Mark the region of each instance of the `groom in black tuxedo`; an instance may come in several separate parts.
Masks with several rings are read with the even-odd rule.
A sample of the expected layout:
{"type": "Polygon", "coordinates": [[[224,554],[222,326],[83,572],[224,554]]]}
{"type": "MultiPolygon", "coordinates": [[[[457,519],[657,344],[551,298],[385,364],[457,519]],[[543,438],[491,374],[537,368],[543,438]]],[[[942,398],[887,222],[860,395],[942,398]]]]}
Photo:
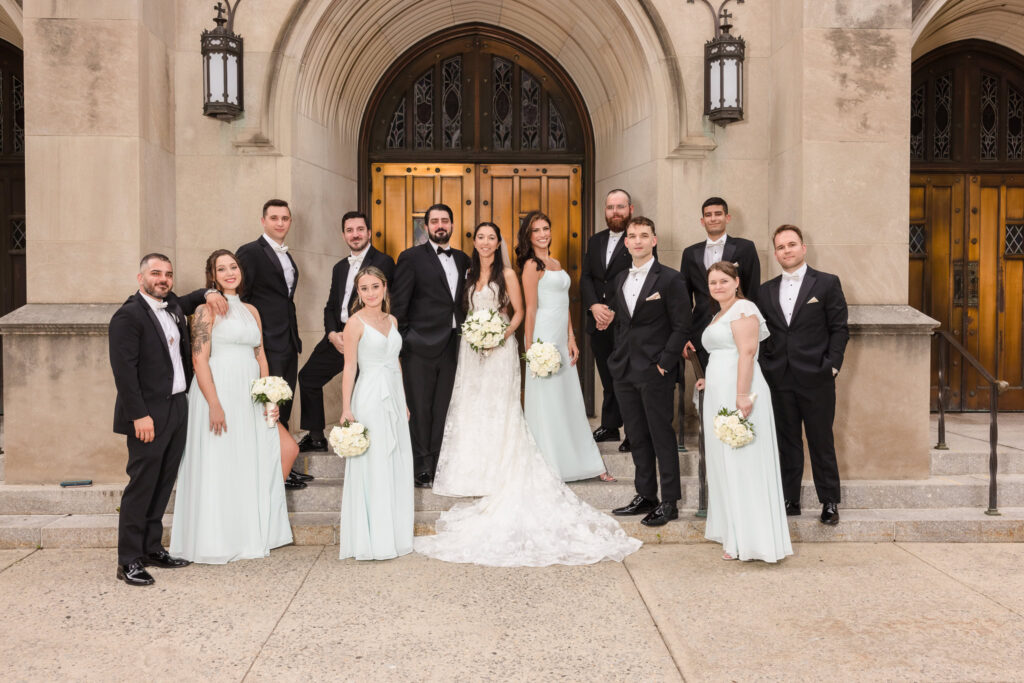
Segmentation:
{"type": "Polygon", "coordinates": [[[759,361],[771,389],[778,442],[782,483],[787,515],[799,515],[804,459],[801,426],[806,434],[816,492],[822,506],[821,522],[832,526],[839,522],[840,482],[834,443],[833,426],[835,414],[835,378],[840,371],[849,334],[847,306],[838,276],[811,269],[805,262],[806,247],[800,229],[793,225],[782,225],[775,230],[773,238],[775,257],[784,270],[783,274],[765,283],[758,304],[771,334],[761,345],[759,361]]]}
{"type": "Polygon", "coordinates": [[[445,421],[455,379],[458,349],[458,333],[466,314],[461,305],[470,258],[463,252],[448,246],[454,228],[452,209],[444,204],[435,204],[426,210],[425,219],[429,239],[425,243],[405,250],[399,255],[391,289],[391,306],[403,338],[402,362],[404,387],[410,412],[410,430],[414,460],[415,486],[431,488],[441,446],[445,421]]]}
{"type": "Polygon", "coordinates": [[[673,410],[673,392],[690,317],[685,283],[678,272],[659,263],[652,252],[657,242],[654,222],[638,215],[632,219],[626,229],[626,245],[632,256],[632,267],[616,279],[614,306],[615,345],[609,360],[609,368],[615,381],[615,390],[632,447],[632,454],[636,470],[635,483],[637,494],[630,503],[612,511],[617,515],[647,514],[640,522],[647,526],[660,526],[678,517],[677,503],[682,496],[676,436],[672,426],[673,410]],[[661,503],[658,498],[659,473],[661,488],[661,503]]]}
{"type": "Polygon", "coordinates": [[[366,215],[358,211],[348,211],[342,218],[342,235],[351,252],[349,256],[338,261],[334,266],[328,298],[324,310],[325,335],[319,342],[298,374],[301,402],[301,428],[309,431],[298,444],[301,452],[326,451],[327,445],[324,433],[325,421],[323,394],[323,386],[341,372],[344,366],[343,333],[355,295],[354,283],[357,273],[369,267],[377,267],[391,281],[395,266],[393,258],[373,248],[366,215]]]}
{"type": "MultiPolygon", "coordinates": [[[[123,491],[119,513],[117,578],[135,587],[155,583],[145,567],[179,568],[188,565],[188,561],[172,557],[162,546],[162,521],[176,477],[186,440],[187,416],[186,390],[193,374],[187,318],[204,301],[205,289],[180,298],[172,294],[173,272],[169,257],[152,252],[142,258],[138,277],[139,291],[127,299],[111,319],[108,330],[109,356],[117,392],[112,431],[127,436],[129,482],[123,491]]],[[[219,293],[211,293],[210,308],[220,313],[226,312],[226,302],[219,293]]]]}

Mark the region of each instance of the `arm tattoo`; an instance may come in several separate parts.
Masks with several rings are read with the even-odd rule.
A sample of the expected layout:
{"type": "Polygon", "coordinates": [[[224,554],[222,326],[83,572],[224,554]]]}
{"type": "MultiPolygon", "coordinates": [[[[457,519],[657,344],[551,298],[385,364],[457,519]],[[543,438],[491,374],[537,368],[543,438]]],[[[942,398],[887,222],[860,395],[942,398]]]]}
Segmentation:
{"type": "Polygon", "coordinates": [[[200,354],[204,345],[210,343],[210,323],[206,318],[205,311],[201,311],[193,317],[192,332],[192,351],[194,356],[200,354]]]}

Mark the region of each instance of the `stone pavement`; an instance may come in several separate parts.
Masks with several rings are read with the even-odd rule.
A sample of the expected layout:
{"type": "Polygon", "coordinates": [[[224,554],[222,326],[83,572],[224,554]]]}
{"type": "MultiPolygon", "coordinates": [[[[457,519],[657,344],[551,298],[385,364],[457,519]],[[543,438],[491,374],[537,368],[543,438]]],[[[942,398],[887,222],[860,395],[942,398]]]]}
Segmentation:
{"type": "Polygon", "coordinates": [[[1024,544],[889,543],[797,544],[795,556],[779,564],[723,562],[713,544],[646,546],[623,563],[536,569],[499,569],[447,564],[415,555],[384,562],[337,561],[336,546],[285,547],[263,560],[155,571],[156,586],[130,589],[114,579],[115,552],[108,549],[0,550],[0,680],[252,680],[431,680],[606,681],[857,680],[1024,681],[1024,544]]]}

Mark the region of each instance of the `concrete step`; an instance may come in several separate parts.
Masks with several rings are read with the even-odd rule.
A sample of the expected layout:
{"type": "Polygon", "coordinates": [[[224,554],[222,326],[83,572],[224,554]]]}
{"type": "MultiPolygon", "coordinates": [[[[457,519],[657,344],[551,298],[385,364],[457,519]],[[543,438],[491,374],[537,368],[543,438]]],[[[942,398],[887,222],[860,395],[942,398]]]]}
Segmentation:
{"type": "MultiPolygon", "coordinates": [[[[842,509],[866,509],[986,508],[988,499],[988,477],[984,475],[931,476],[928,480],[876,480],[848,481],[842,484],[842,509]]],[[[117,512],[123,485],[112,484],[64,490],[55,485],[4,485],[0,486],[0,515],[112,514],[117,512]]],[[[340,477],[314,480],[307,489],[287,492],[289,510],[293,512],[339,512],[343,481],[340,477]]],[[[584,500],[598,509],[610,509],[628,502],[634,494],[633,479],[623,478],[614,483],[605,483],[595,479],[571,483],[570,487],[584,500]]],[[[999,506],[1024,508],[1024,475],[1008,474],[999,477],[999,506]]],[[[415,489],[416,509],[420,511],[445,510],[461,499],[438,496],[428,489],[415,489]]],[[[695,476],[682,478],[681,508],[696,508],[698,499],[698,485],[695,476]]],[[[817,507],[813,483],[804,482],[801,501],[809,512],[817,507]]],[[[167,511],[173,512],[173,497],[167,511]]]]}
{"type": "MultiPolygon", "coordinates": [[[[989,442],[948,433],[945,440],[949,450],[930,450],[932,475],[989,474],[989,442]]],[[[1000,444],[996,450],[999,474],[1024,474],[1024,450],[1000,444]]],[[[937,437],[933,433],[932,442],[933,446],[937,437]]]]}
{"type": "MultiPolygon", "coordinates": [[[[988,516],[976,508],[953,508],[949,509],[903,509],[841,510],[841,523],[835,527],[823,526],[812,513],[788,519],[793,542],[1024,542],[1024,508],[1004,508],[1001,516],[988,516]]],[[[116,548],[118,515],[114,514],[88,515],[0,515],[0,549],[23,548],[116,548]]],[[[653,529],[640,525],[638,517],[618,518],[626,533],[647,543],[704,543],[704,520],[694,517],[694,510],[680,510],[680,519],[660,528],[653,529]]],[[[338,543],[339,521],[338,513],[318,512],[298,512],[290,514],[295,545],[332,545],[338,543]]],[[[439,511],[416,512],[415,535],[432,534],[439,511]]],[[[172,515],[164,516],[164,544],[168,546],[172,515]]]]}

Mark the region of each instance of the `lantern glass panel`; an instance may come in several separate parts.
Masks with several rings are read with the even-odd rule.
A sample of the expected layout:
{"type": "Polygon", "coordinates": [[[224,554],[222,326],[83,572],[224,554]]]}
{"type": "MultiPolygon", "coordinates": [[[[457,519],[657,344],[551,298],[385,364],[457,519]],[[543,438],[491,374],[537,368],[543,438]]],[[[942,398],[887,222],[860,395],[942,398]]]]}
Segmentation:
{"type": "Polygon", "coordinates": [[[721,74],[720,61],[714,60],[709,63],[710,73],[709,83],[710,85],[709,110],[718,110],[721,106],[721,74]]]}
{"type": "Polygon", "coordinates": [[[209,62],[207,70],[209,75],[209,90],[211,103],[221,103],[225,101],[225,84],[224,53],[215,52],[209,54],[209,62]]]}
{"type": "Polygon", "coordinates": [[[725,59],[722,61],[723,71],[723,80],[722,84],[724,93],[722,106],[727,107],[738,107],[738,87],[739,83],[738,76],[738,65],[736,59],[725,59]]]}
{"type": "Polygon", "coordinates": [[[238,90],[238,77],[239,69],[237,56],[230,53],[227,57],[227,80],[226,101],[231,104],[239,105],[238,90]]]}

